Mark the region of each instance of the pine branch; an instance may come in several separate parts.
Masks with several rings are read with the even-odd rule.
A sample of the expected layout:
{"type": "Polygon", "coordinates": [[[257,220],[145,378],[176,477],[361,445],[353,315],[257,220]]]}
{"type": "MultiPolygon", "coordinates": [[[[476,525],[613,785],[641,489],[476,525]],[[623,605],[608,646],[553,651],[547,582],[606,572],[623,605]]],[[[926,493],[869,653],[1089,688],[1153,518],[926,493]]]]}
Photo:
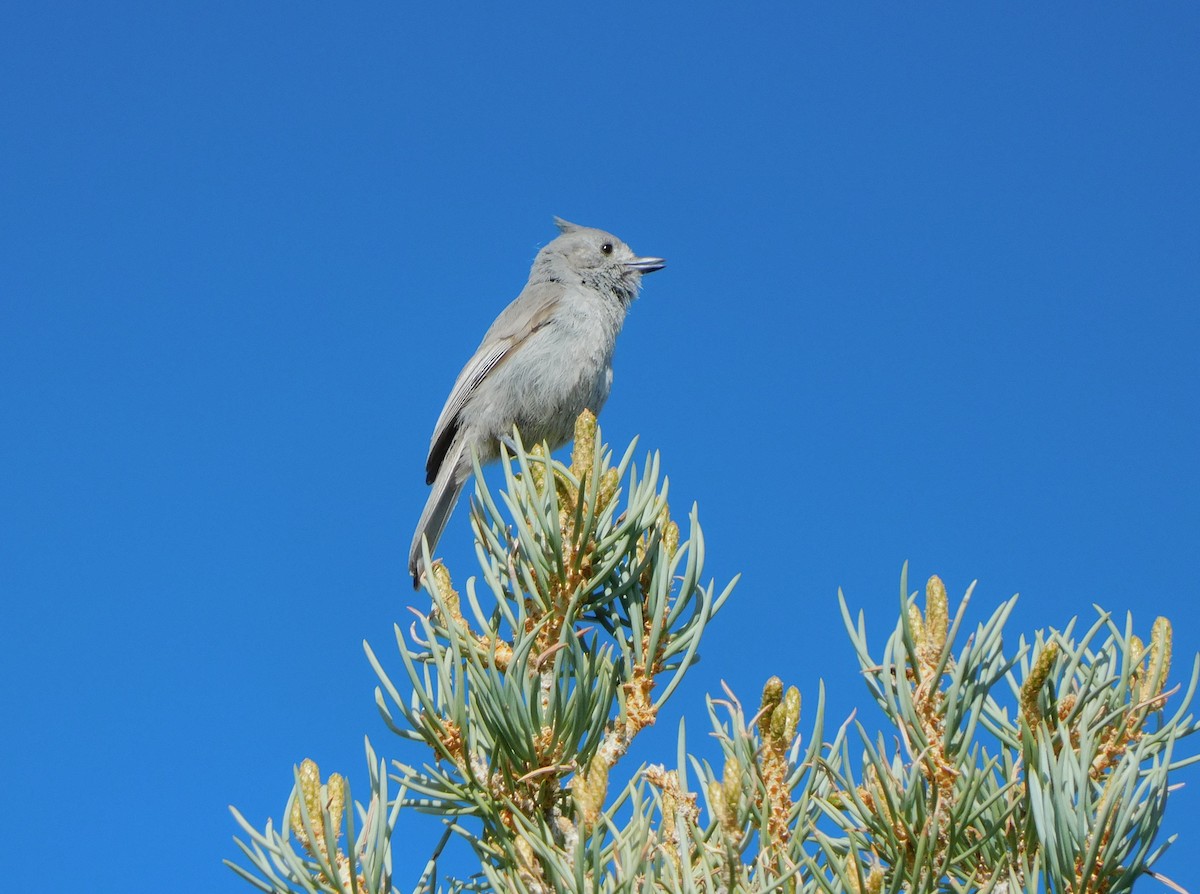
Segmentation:
{"type": "Polygon", "coordinates": [[[515,442],[504,454],[504,490],[493,495],[477,470],[471,517],[480,575],[456,590],[449,568],[425,555],[431,610],[394,629],[399,662],[365,649],[379,680],[375,699],[386,724],[418,758],[385,765],[367,743],[370,797],[365,805],[351,801],[349,783],[336,773],[324,781],[311,760],[299,766],[281,825],[259,831],[236,811],[245,866],[229,866],[263,892],[391,893],[393,835],[400,815],[433,814],[446,831],[416,884],[418,890],[442,890],[437,855],[455,835],[473,848],[480,871],[468,879],[446,879],[449,890],[550,891],[943,892],[1125,893],[1143,874],[1173,885],[1150,868],[1174,838],[1160,835],[1172,775],[1198,758],[1181,752],[1181,743],[1200,726],[1189,712],[1200,674],[1197,655],[1186,690],[1167,688],[1173,656],[1169,622],[1156,619],[1147,643],[1101,610],[1092,626],[1040,631],[1008,653],[1002,637],[1016,598],[1005,601],[968,633],[969,590],[955,607],[936,576],[927,581],[923,612],[902,575],[899,618],[876,660],[861,612],[855,618],[839,593],[843,619],[869,695],[882,715],[886,733],[851,717],[825,741],[824,689],[819,690],[810,727],[801,735],[801,693],[773,676],[752,715],[730,690],[707,703],[719,760],[690,754],[682,723],[674,763],[619,770],[619,764],[694,663],[705,627],[733,590],[702,583],[705,546],[695,506],[687,516],[686,537],[671,515],[656,453],[635,465],[632,444],[616,462],[589,413],[580,418],[569,465],[515,442]]]}

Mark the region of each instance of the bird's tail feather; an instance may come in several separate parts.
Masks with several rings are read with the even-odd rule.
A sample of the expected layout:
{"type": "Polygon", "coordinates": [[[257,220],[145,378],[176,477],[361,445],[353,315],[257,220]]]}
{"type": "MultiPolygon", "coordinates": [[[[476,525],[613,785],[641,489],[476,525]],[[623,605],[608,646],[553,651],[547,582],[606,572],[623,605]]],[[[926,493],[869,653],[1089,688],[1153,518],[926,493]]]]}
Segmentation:
{"type": "Polygon", "coordinates": [[[430,555],[434,551],[452,512],[470,470],[469,462],[464,465],[463,460],[465,451],[464,438],[459,438],[457,443],[452,446],[443,460],[416,528],[410,549],[409,570],[413,577],[414,590],[419,588],[422,567],[422,540],[427,539],[430,555]]]}

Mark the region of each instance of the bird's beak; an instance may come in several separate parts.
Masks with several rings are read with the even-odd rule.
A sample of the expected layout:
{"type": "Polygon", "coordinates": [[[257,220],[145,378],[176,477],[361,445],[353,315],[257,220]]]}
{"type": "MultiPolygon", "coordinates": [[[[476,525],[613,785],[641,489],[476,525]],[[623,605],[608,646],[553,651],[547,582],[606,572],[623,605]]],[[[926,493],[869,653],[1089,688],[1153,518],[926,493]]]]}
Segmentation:
{"type": "Polygon", "coordinates": [[[625,262],[626,267],[643,274],[650,273],[662,269],[666,263],[664,259],[652,257],[635,257],[633,260],[625,262]]]}

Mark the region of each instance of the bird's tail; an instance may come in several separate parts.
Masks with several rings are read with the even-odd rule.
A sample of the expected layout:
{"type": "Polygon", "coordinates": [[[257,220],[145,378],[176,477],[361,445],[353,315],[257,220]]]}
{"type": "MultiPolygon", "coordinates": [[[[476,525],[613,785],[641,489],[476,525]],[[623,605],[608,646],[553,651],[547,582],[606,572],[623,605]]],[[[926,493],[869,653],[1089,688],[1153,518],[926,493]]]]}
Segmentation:
{"type": "Polygon", "coordinates": [[[434,551],[452,512],[470,470],[469,461],[464,465],[465,443],[463,438],[459,438],[444,458],[433,483],[432,489],[418,522],[410,549],[409,570],[413,577],[414,590],[419,588],[422,568],[422,540],[427,539],[430,555],[434,551]]]}

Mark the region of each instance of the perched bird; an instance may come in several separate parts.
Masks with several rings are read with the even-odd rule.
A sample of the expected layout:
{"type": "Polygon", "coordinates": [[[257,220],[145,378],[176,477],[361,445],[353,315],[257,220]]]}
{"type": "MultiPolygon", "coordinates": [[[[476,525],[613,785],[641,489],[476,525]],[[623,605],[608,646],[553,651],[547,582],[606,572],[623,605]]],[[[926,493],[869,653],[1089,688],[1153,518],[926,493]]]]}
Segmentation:
{"type": "Polygon", "coordinates": [[[515,425],[527,445],[546,441],[553,450],[571,438],[576,417],[586,408],[598,414],[611,389],[614,346],[629,306],[639,292],[642,275],[661,269],[666,264],[662,258],[637,256],[623,241],[605,231],[576,225],[555,217],[560,234],[537,253],[525,288],[495,319],[474,354],[461,371],[435,425],[426,466],[426,483],[434,485],[415,530],[408,564],[416,589],[420,582],[423,538],[433,552],[472,468],[472,450],[481,464],[498,459],[500,440],[510,438],[515,425]]]}

